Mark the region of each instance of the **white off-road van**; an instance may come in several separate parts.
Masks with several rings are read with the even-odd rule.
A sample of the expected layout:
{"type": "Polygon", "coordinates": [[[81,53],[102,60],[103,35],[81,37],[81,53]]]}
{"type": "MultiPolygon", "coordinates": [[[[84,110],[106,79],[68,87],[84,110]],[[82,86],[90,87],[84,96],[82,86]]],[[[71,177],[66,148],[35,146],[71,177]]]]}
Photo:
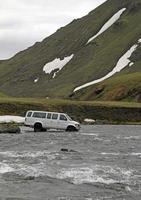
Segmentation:
{"type": "Polygon", "coordinates": [[[32,111],[27,111],[25,118],[25,126],[28,126],[34,128],[34,132],[38,132],[47,130],[48,129],[58,129],[68,131],[78,131],[80,128],[80,124],[77,122],[72,120],[67,114],[63,113],[52,112],[38,111],[34,111],[30,110],[32,111]]]}

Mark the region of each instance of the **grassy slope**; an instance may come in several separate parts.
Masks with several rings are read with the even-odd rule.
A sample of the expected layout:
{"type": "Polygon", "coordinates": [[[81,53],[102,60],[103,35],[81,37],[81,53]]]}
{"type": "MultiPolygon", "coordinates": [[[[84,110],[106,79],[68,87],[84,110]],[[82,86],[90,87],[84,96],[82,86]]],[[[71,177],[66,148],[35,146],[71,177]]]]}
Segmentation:
{"type": "Polygon", "coordinates": [[[132,0],[109,0],[87,16],[80,19],[76,20],[65,27],[60,29],[54,34],[40,43],[38,43],[29,49],[18,54],[13,58],[7,61],[0,63],[0,90],[9,95],[14,96],[48,96],[67,97],[75,87],[84,83],[101,77],[108,73],[112,69],[119,58],[139,37],[141,30],[141,26],[140,22],[141,14],[139,10],[131,10],[131,5],[132,0]],[[75,55],[72,61],[58,74],[56,78],[52,80],[49,76],[44,74],[42,71],[44,64],[58,57],[63,57],[72,54],[73,52],[75,55]],[[126,3],[127,10],[124,14],[119,22],[111,27],[110,29],[100,36],[93,42],[88,45],[85,45],[89,38],[94,35],[109,18],[121,8],[125,6],[126,3]],[[32,81],[39,76],[39,82],[36,84],[32,81]],[[130,6],[127,6],[128,3],[130,6]]]}
{"type": "Polygon", "coordinates": [[[0,92],[0,98],[7,97],[7,95],[3,94],[5,93],[0,92]]]}
{"type": "Polygon", "coordinates": [[[140,102],[139,97],[139,96],[141,92],[141,73],[135,73],[131,74],[124,74],[118,75],[100,83],[90,87],[84,89],[76,93],[74,97],[75,99],[88,100],[113,100],[117,101],[121,100],[128,101],[133,101],[140,102]]]}
{"type": "Polygon", "coordinates": [[[117,100],[132,101],[141,102],[141,50],[141,45],[139,45],[137,49],[130,58],[131,62],[134,62],[134,65],[130,67],[129,66],[127,67],[119,73],[116,74],[112,77],[100,83],[86,88],[76,93],[74,96],[75,99],[88,100],[117,100]]]}
{"type": "Polygon", "coordinates": [[[65,112],[67,113],[75,119],[81,121],[82,121],[86,118],[91,118],[99,120],[104,120],[110,122],[116,122],[121,123],[129,122],[127,123],[141,122],[141,118],[140,114],[141,110],[141,104],[136,103],[120,102],[94,102],[74,101],[60,100],[55,99],[53,100],[39,99],[15,98],[0,98],[0,115],[7,114],[16,115],[20,115],[24,116],[27,110],[32,110],[30,109],[39,110],[47,110],[61,112],[65,112]]]}

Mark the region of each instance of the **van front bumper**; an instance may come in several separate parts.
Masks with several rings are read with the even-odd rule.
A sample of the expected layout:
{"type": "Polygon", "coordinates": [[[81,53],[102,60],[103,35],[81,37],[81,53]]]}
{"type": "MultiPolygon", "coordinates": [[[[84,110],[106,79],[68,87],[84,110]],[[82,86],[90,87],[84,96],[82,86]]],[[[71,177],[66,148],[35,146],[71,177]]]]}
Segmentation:
{"type": "Polygon", "coordinates": [[[78,131],[79,131],[81,127],[80,124],[76,124],[75,126],[78,131]]]}

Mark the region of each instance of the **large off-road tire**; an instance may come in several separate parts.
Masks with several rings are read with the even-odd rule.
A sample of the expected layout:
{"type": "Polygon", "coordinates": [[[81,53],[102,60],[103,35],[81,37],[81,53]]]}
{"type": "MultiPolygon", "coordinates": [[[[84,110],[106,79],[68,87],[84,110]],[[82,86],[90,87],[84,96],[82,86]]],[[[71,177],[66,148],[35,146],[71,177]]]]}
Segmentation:
{"type": "Polygon", "coordinates": [[[66,130],[68,132],[73,132],[78,130],[73,126],[68,126],[66,130]]]}
{"type": "Polygon", "coordinates": [[[35,123],[34,126],[34,132],[41,132],[43,128],[42,129],[42,124],[40,123],[35,123]]]}

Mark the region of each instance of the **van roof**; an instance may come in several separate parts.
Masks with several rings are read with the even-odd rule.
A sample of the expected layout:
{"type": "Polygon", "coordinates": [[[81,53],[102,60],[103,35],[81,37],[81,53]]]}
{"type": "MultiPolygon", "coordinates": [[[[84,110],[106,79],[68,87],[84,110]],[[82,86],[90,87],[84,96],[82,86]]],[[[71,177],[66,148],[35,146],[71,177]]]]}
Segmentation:
{"type": "Polygon", "coordinates": [[[66,116],[66,113],[55,112],[51,111],[38,111],[34,110],[30,110],[25,113],[32,112],[37,112],[48,113],[52,113],[61,114],[65,114],[66,116]]]}

